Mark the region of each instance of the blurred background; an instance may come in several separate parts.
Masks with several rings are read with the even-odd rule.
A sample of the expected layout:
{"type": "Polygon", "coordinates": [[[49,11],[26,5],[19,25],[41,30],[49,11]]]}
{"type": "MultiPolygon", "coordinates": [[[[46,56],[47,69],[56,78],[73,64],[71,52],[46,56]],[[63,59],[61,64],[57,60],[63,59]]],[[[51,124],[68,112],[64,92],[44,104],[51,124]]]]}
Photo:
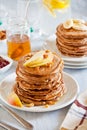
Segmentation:
{"type": "Polygon", "coordinates": [[[78,17],[82,19],[83,17],[86,21],[87,19],[87,10],[86,12],[87,4],[87,0],[71,0],[71,6],[72,16],[74,17],[78,17]]]}
{"type": "Polygon", "coordinates": [[[87,0],[71,0],[71,3],[70,8],[67,12],[61,13],[58,14],[58,19],[54,19],[51,15],[46,14],[42,12],[41,7],[42,6],[41,3],[42,0],[31,0],[31,3],[28,9],[28,12],[26,8],[26,2],[27,4],[28,0],[0,0],[0,13],[2,9],[4,11],[4,15],[3,17],[5,16],[6,17],[8,13],[8,17],[15,16],[19,16],[24,18],[26,14],[25,14],[27,11],[27,19],[29,23],[30,28],[30,32],[33,32],[38,31],[40,33],[35,36],[34,34],[34,37],[37,37],[41,34],[42,36],[44,32],[45,35],[48,35],[48,33],[53,33],[54,31],[52,27],[52,25],[55,25],[54,28],[55,29],[57,25],[57,20],[58,22],[58,24],[63,21],[64,21],[69,18],[71,17],[74,18],[78,18],[82,19],[87,20],[87,10],[86,12],[87,4],[87,0]],[[40,29],[42,28],[42,33],[40,29]],[[50,31],[49,29],[50,27],[50,31]]]}
{"type": "MultiPolygon", "coordinates": [[[[72,14],[73,14],[78,17],[79,14],[79,17],[83,17],[83,14],[85,18],[87,15],[87,10],[86,12],[87,4],[87,0],[71,0],[71,4],[72,14]]],[[[23,3],[21,2],[26,1],[28,0],[7,0],[9,1],[5,0],[0,0],[0,9],[4,9],[11,15],[16,14],[18,10],[19,6],[19,3],[23,3]]],[[[33,1],[35,0],[30,0],[33,1]]]]}

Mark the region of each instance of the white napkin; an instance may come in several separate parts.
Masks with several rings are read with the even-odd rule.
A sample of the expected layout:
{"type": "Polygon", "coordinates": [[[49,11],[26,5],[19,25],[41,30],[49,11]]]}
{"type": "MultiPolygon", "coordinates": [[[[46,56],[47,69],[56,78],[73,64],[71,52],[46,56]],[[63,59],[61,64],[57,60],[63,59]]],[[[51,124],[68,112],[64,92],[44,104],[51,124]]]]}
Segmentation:
{"type": "Polygon", "coordinates": [[[80,95],[75,101],[72,105],[67,114],[60,128],[60,130],[87,130],[87,90],[81,94],[80,95]]]}

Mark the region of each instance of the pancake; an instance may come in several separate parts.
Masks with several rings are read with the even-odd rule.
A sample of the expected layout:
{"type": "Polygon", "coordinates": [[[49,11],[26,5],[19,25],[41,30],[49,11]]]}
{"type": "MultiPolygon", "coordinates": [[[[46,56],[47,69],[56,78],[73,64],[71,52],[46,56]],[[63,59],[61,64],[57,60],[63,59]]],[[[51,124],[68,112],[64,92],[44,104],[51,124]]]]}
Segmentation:
{"type": "Polygon", "coordinates": [[[63,24],[61,24],[56,28],[58,29],[56,29],[58,33],[60,33],[64,38],[68,38],[72,39],[70,38],[77,39],[87,38],[87,30],[77,30],[72,28],[68,29],[65,29],[63,26],[63,24]]]}
{"type": "Polygon", "coordinates": [[[33,106],[45,105],[49,104],[50,105],[55,103],[65,94],[66,90],[65,83],[64,85],[63,78],[63,73],[62,75],[63,67],[63,62],[61,58],[57,55],[54,53],[52,53],[53,57],[51,65],[47,64],[40,66],[34,67],[24,66],[24,63],[28,60],[32,58],[37,52],[32,52],[23,57],[18,61],[18,64],[16,70],[16,84],[14,86],[14,90],[15,92],[18,96],[23,104],[33,104],[33,106]]]}
{"type": "MultiPolygon", "coordinates": [[[[65,25],[61,24],[57,27],[56,31],[57,29],[56,36],[56,45],[59,51],[64,55],[75,57],[78,57],[87,56],[87,29],[81,29],[83,30],[79,29],[76,29],[72,27],[68,28],[64,28],[64,26],[65,25]]],[[[86,23],[84,23],[82,24],[86,26],[84,27],[87,27],[86,23]]]]}
{"type": "Polygon", "coordinates": [[[78,39],[68,38],[64,38],[61,34],[57,33],[56,34],[58,38],[55,40],[58,40],[56,41],[61,40],[59,41],[65,45],[68,45],[77,47],[87,45],[87,38],[78,39]]]}

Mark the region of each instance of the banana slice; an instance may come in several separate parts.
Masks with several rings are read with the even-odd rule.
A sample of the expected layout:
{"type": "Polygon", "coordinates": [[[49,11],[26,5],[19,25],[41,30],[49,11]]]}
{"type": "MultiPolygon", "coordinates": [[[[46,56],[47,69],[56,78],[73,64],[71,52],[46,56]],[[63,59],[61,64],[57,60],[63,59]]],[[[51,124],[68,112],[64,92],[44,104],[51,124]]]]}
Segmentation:
{"type": "Polygon", "coordinates": [[[85,24],[85,21],[83,20],[77,19],[73,19],[73,23],[80,23],[85,24]]]}
{"type": "Polygon", "coordinates": [[[87,26],[85,25],[85,21],[84,20],[74,19],[73,20],[73,28],[77,30],[87,30],[87,26]]]}
{"type": "Polygon", "coordinates": [[[81,23],[73,23],[73,29],[80,30],[87,30],[87,26],[81,23]]]}
{"type": "Polygon", "coordinates": [[[70,29],[73,25],[73,21],[74,20],[71,19],[67,20],[67,21],[63,23],[63,27],[66,29],[70,29]]]}
{"type": "Polygon", "coordinates": [[[87,26],[85,25],[85,21],[84,20],[74,19],[69,19],[71,20],[67,20],[63,25],[64,28],[67,29],[74,28],[72,29],[81,30],[87,30],[87,26]]]}
{"type": "Polygon", "coordinates": [[[47,54],[46,51],[41,51],[39,52],[38,52],[28,60],[24,63],[24,66],[33,67],[41,66],[47,64],[47,63],[51,63],[53,59],[53,55],[52,52],[49,51],[47,54]],[[45,58],[45,56],[46,56],[46,57],[45,58]]]}

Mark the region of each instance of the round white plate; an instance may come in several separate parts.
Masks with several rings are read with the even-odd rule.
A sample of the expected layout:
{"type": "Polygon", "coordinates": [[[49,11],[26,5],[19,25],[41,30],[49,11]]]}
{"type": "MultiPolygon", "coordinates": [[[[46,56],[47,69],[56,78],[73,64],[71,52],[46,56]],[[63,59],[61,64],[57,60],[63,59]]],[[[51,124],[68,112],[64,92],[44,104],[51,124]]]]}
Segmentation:
{"type": "Polygon", "coordinates": [[[77,82],[68,74],[64,72],[63,74],[64,78],[64,82],[67,89],[67,93],[54,105],[51,105],[47,108],[44,106],[26,107],[21,107],[23,108],[13,106],[8,103],[7,100],[8,95],[11,91],[13,87],[15,80],[16,75],[17,74],[13,73],[8,76],[1,82],[0,87],[0,96],[1,100],[9,106],[15,109],[22,110],[22,111],[37,112],[42,112],[51,111],[55,110],[60,109],[72,103],[76,98],[79,91],[79,87],[77,82]]]}
{"type": "Polygon", "coordinates": [[[83,62],[81,63],[77,62],[76,64],[76,62],[72,62],[64,61],[64,64],[70,66],[68,65],[77,66],[87,66],[87,62],[83,62]]]}
{"type": "Polygon", "coordinates": [[[86,62],[87,64],[87,56],[83,56],[78,58],[74,57],[64,56],[64,55],[60,53],[60,50],[59,52],[56,46],[56,35],[53,35],[49,37],[45,42],[42,47],[42,49],[48,49],[54,52],[55,52],[60,55],[65,62],[68,61],[68,62],[72,62],[79,63],[79,64],[83,62],[86,62]]]}
{"type": "Polygon", "coordinates": [[[87,67],[87,65],[81,66],[69,65],[64,65],[64,68],[77,69],[86,69],[87,67]]]}

